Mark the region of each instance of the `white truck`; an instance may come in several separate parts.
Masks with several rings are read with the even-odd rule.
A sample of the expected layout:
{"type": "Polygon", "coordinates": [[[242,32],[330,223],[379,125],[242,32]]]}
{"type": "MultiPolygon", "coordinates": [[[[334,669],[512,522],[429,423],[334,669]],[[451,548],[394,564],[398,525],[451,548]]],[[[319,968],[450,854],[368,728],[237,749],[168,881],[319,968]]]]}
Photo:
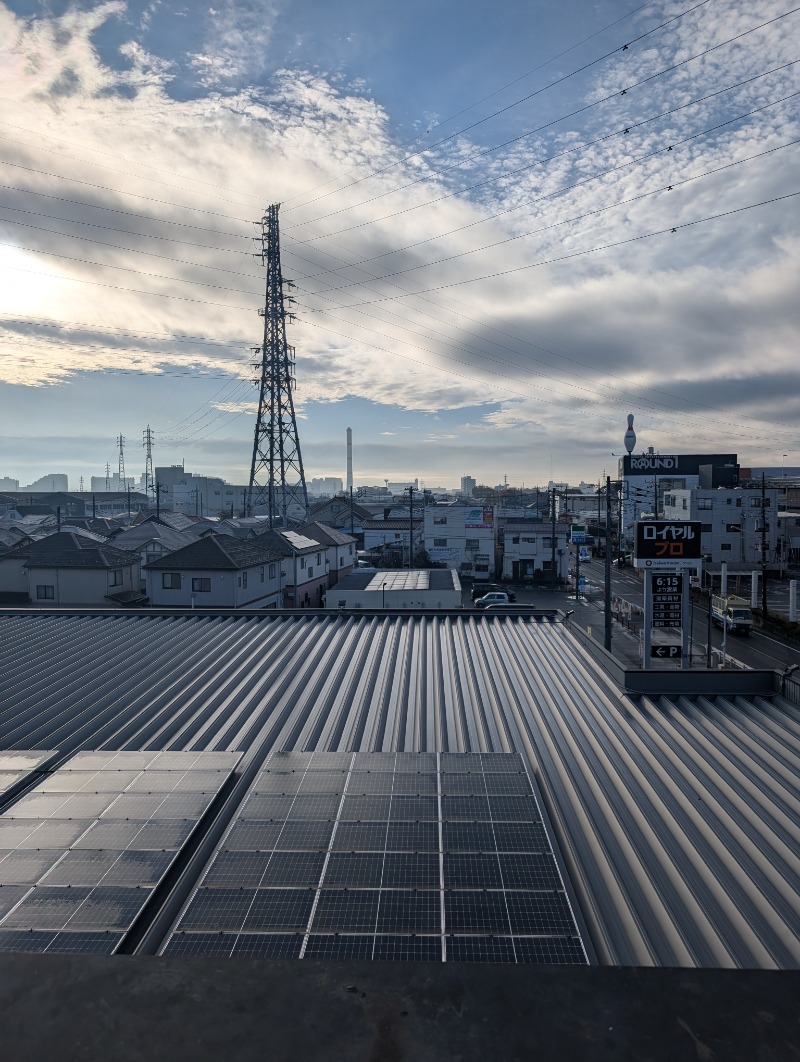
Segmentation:
{"type": "Polygon", "coordinates": [[[753,626],[753,617],[751,607],[747,600],[734,596],[713,596],[712,601],[712,620],[714,624],[722,628],[727,628],[728,632],[748,635],[753,626]]]}

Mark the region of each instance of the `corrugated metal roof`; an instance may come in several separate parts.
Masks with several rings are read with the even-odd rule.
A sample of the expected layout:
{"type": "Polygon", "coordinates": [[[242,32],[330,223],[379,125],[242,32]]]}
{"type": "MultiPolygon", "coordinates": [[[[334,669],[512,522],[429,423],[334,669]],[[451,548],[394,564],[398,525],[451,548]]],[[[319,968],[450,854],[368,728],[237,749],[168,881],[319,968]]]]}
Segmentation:
{"type": "Polygon", "coordinates": [[[246,756],[265,757],[272,748],[394,751],[519,751],[527,758],[542,792],[597,953],[604,963],[799,968],[800,713],[783,697],[631,697],[622,692],[561,623],[517,615],[429,614],[279,614],[271,616],[104,615],[39,613],[0,617],[0,745],[5,748],[106,748],[242,749],[246,756]]]}

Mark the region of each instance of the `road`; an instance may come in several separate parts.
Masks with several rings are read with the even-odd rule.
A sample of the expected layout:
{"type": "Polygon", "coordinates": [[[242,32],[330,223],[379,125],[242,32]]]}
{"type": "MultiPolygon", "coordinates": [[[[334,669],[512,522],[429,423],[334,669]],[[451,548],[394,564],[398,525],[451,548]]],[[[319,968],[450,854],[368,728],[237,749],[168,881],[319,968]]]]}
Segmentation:
{"type": "MultiPolygon", "coordinates": [[[[800,664],[800,647],[783,642],[767,634],[755,630],[746,636],[727,634],[726,655],[731,666],[742,666],[755,669],[775,669],[780,671],[791,665],[800,664]]],[[[568,592],[564,587],[553,591],[546,588],[515,587],[518,603],[557,608],[573,613],[569,621],[587,630],[602,645],[604,640],[604,604],[602,599],[576,602],[573,589],[568,592]]],[[[638,632],[633,632],[614,622],[612,629],[612,653],[628,666],[640,666],[638,632]]],[[[706,667],[708,617],[707,610],[698,603],[692,607],[692,662],[695,667],[706,667]]],[[[612,571],[612,592],[641,607],[643,603],[643,586],[632,568],[612,571]]],[[[602,587],[604,579],[603,563],[596,560],[580,567],[589,583],[602,587]]],[[[723,632],[712,626],[712,666],[718,666],[722,654],[723,632]]],[[[470,585],[464,590],[464,606],[471,609],[470,585]]],[[[677,663],[658,661],[657,667],[676,668],[677,663]]]]}

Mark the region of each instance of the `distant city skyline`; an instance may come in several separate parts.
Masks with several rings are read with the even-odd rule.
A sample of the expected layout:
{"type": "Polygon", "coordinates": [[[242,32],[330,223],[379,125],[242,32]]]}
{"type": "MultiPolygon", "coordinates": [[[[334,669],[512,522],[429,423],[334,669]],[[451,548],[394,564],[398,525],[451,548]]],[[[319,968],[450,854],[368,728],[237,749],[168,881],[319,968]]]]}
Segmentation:
{"type": "Polygon", "coordinates": [[[296,348],[296,409],[307,477],[346,476],[345,429],[353,427],[355,483],[426,476],[455,487],[462,476],[529,484],[596,478],[616,468],[629,412],[635,414],[637,447],[663,452],[740,452],[743,463],[774,466],[800,460],[800,139],[796,50],[800,13],[771,0],[752,7],[729,0],[683,5],[674,0],[575,0],[570,6],[508,0],[497,18],[476,0],[454,4],[228,0],[203,7],[153,0],[0,0],[0,91],[3,144],[0,228],[0,474],[35,480],[62,461],[77,480],[116,468],[115,436],[127,437],[126,470],[143,471],[142,432],[151,425],[157,464],[180,464],[240,484],[249,478],[256,407],[252,350],[261,343],[264,276],[252,238],[265,207],[280,202],[282,272],[295,283],[288,341],[296,348]]]}

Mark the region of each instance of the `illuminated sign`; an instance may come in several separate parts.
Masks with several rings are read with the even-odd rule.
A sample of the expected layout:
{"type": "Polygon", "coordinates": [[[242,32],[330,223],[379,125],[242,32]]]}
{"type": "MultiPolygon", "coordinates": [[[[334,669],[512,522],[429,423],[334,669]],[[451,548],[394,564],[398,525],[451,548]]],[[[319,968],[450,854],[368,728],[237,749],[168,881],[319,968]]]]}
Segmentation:
{"type": "Polygon", "coordinates": [[[701,523],[697,521],[684,521],[646,520],[635,523],[634,567],[667,570],[688,567],[697,567],[697,562],[701,560],[701,523]]]}

